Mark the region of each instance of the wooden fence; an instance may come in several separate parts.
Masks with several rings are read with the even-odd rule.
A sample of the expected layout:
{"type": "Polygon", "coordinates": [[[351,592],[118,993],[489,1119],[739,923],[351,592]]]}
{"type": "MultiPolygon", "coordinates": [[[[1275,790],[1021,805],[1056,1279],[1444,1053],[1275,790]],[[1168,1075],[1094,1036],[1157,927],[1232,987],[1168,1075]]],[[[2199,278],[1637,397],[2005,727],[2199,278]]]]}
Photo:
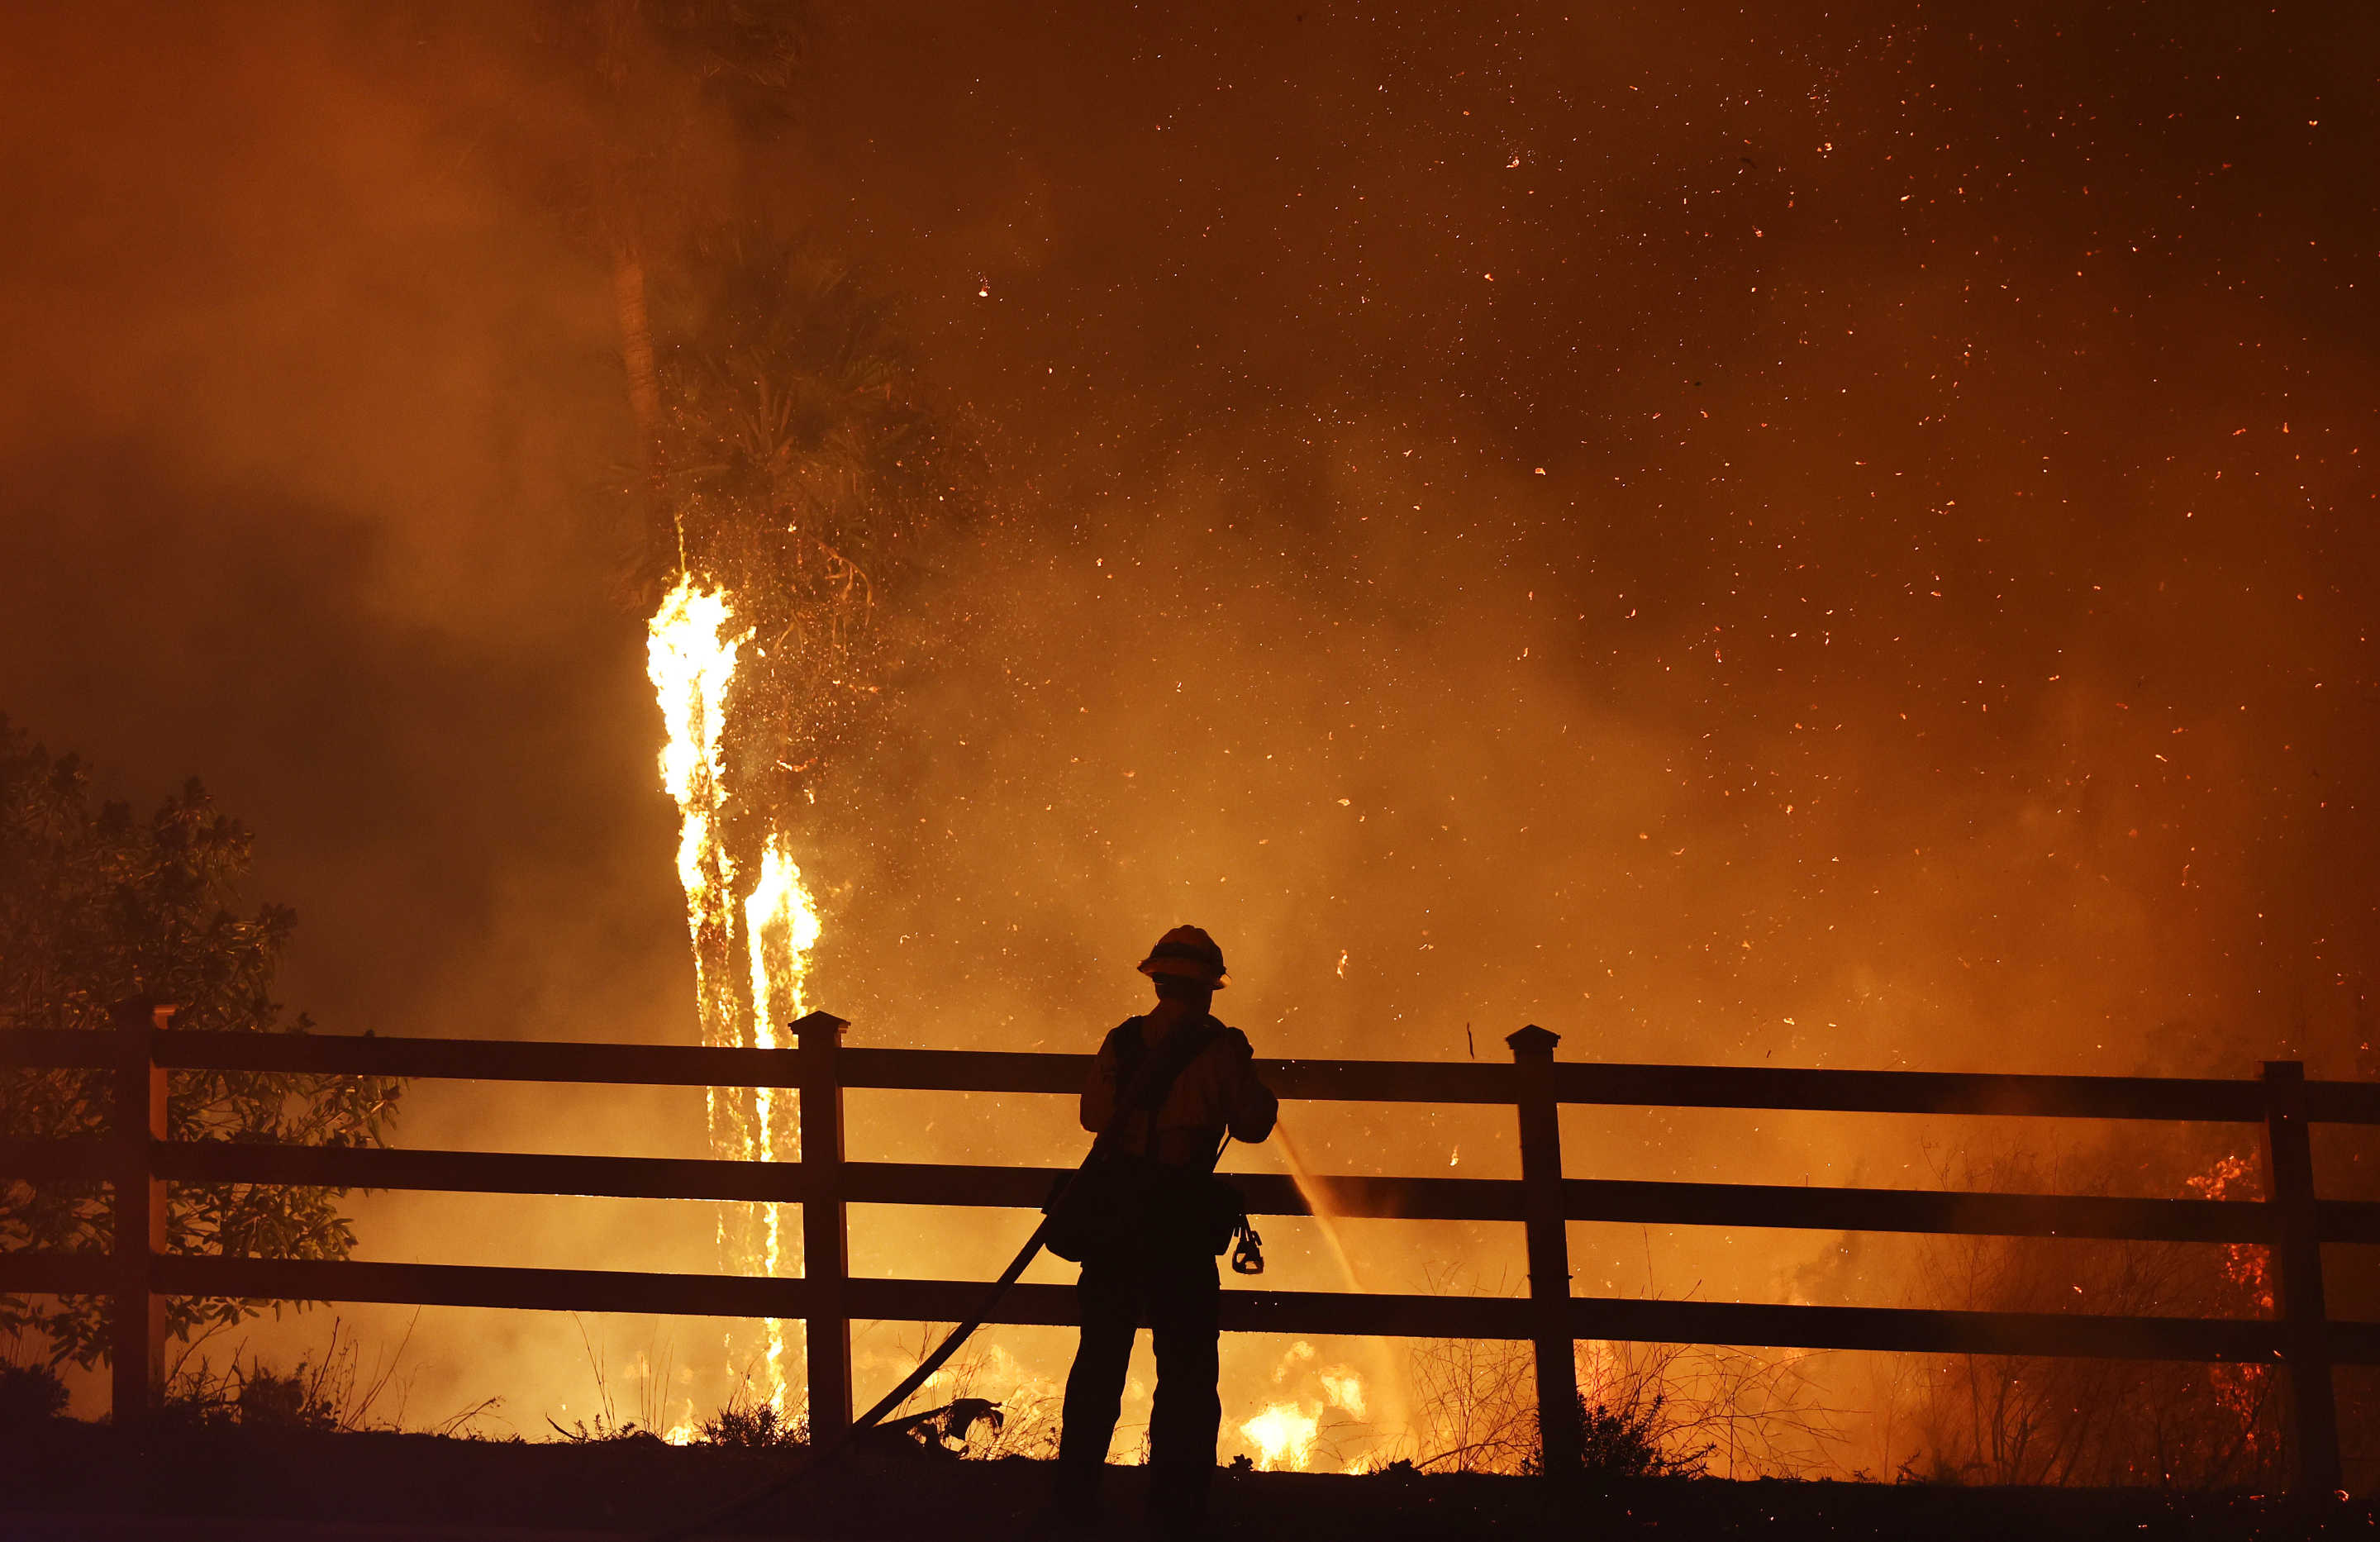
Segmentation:
{"type": "MultiPolygon", "coordinates": [[[[1580,1449],[1572,1343],[1583,1339],[1959,1354],[2251,1362],[2285,1366],[2300,1485],[2319,1494],[2340,1483],[2333,1365],[2380,1365],[2380,1323],[2331,1320],[2323,1299],[2322,1245],[2380,1242],[2380,1203],[2318,1199],[2309,1143],[2311,1123],[2380,1123],[2380,1085],[2307,1081],[2299,1062],[2266,1062],[2261,1080],[2164,1079],[1558,1062],[1556,1035],[1532,1025],[1510,1036],[1511,1063],[1293,1061],[1257,1062],[1284,1099],[1508,1105],[1517,1111],[1520,1179],[1332,1176],[1313,1181],[1335,1215],[1517,1222],[1524,1226],[1530,1293],[1514,1297],[1226,1290],[1220,1317],[1225,1330],[1531,1341],[1548,1466],[1580,1449]],[[2265,1200],[2156,1199],[1601,1180],[1564,1176],[1557,1111],[1563,1103],[2226,1123],[2263,1126],[2265,1200]],[[2277,1319],[2216,1319],[1746,1304],[1583,1296],[1571,1293],[1565,1221],[2254,1244],[2268,1248],[2278,1283],[2277,1319]]],[[[165,1007],[120,1012],[115,1032],[0,1031],[0,1065],[114,1068],[117,1135],[103,1141],[0,1142],[0,1178],[105,1180],[118,1197],[113,1254],[0,1253],[0,1293],[105,1294],[115,1300],[114,1399],[119,1422],[137,1420],[160,1394],[164,1297],[174,1294],[801,1319],[807,1327],[809,1410],[815,1425],[851,1418],[850,1320],[952,1321],[971,1316],[985,1292],[980,1281],[851,1277],[845,1209],[849,1203],[1038,1208],[1053,1169],[847,1161],[842,1095],[845,1087],[1073,1095],[1086,1077],[1088,1056],[844,1048],[842,1019],[818,1013],[795,1024],[796,1048],[778,1050],[172,1031],[165,1007]],[[164,1185],[175,1181],[747,1201],[802,1206],[806,1279],[172,1255],[164,1251],[164,1185]],[[784,1163],[170,1142],[164,1138],[166,1077],[176,1068],[562,1083],[788,1087],[797,1090],[804,1158],[784,1163]]],[[[990,1320],[1053,1326],[1076,1321],[1071,1286],[1016,1285],[990,1320]]],[[[1253,1214],[1310,1215],[1307,1201],[1285,1176],[1238,1175],[1253,1214]]]]}

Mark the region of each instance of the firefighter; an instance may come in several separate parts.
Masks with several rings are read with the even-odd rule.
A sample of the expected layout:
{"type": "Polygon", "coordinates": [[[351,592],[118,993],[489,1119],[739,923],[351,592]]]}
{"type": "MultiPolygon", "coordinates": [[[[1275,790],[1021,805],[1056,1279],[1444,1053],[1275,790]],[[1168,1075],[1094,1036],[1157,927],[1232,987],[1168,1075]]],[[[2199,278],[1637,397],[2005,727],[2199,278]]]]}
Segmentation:
{"type": "Polygon", "coordinates": [[[1214,1213],[1220,1182],[1211,1174],[1225,1135],[1254,1144],[1269,1136],[1279,1103],[1256,1074],[1246,1036],[1212,1018],[1212,993],[1228,984],[1222,952],[1204,929],[1183,925],[1165,933],[1138,967],[1155,988],[1155,1007],[1108,1034],[1081,1098],[1081,1123],[1096,1135],[1117,1123],[1110,1143],[1121,1164],[1144,1175],[1132,1206],[1099,1243],[1085,1251],[1077,1293],[1082,1334],[1064,1395],[1055,1514],[1069,1525],[1091,1525],[1136,1329],[1145,1321],[1151,1328],[1158,1372],[1150,1426],[1148,1503],[1152,1532],[1166,1538],[1193,1536],[1203,1526],[1207,1490],[1214,1470],[1220,1409],[1218,1387],[1219,1283],[1214,1213]],[[1149,1109],[1117,1107],[1151,1061],[1180,1067],[1149,1109]]]}

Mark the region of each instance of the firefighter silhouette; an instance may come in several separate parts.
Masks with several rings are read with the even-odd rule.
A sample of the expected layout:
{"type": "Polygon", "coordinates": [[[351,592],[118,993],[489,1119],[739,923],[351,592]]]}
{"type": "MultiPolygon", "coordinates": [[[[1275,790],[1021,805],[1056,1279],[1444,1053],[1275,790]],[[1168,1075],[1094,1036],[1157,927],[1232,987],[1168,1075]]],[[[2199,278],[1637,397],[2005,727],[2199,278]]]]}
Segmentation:
{"type": "Polygon", "coordinates": [[[1248,1038],[1211,1015],[1212,994],[1229,983],[1221,950],[1203,929],[1183,925],[1165,933],[1138,967],[1156,989],[1155,1006],[1108,1033],[1081,1099],[1081,1123],[1094,1134],[1105,1133],[1112,1153],[1079,1244],[1081,1341],[1065,1389],[1054,1515],[1063,1525],[1093,1524],[1135,1335],[1144,1321],[1151,1331],[1158,1372],[1149,1434],[1149,1520],[1159,1537],[1189,1537],[1203,1526],[1219,1432],[1217,1255],[1245,1227],[1235,1193],[1212,1172],[1226,1136],[1255,1144],[1269,1136],[1278,1102],[1256,1074],[1248,1038]]]}

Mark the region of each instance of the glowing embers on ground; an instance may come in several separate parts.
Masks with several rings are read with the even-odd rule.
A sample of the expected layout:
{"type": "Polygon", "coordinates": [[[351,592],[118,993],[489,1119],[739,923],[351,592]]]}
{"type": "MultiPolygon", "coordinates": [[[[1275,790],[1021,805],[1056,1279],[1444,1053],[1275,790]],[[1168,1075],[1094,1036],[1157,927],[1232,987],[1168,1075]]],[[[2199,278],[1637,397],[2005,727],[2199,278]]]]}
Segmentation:
{"type": "MultiPolygon", "coordinates": [[[[684,574],[649,624],[648,670],[665,724],[659,771],[682,819],[676,868],[686,899],[702,1043],[717,1047],[786,1048],[782,1026],[805,1014],[807,960],[820,933],[820,921],[784,833],[767,820],[759,851],[740,862],[726,835],[733,797],[724,770],[731,689],[748,629],[736,630],[729,594],[691,574],[684,574]]],[[[795,1102],[771,1088],[710,1088],[706,1092],[709,1141],[719,1157],[748,1160],[795,1160],[799,1152],[795,1102]]],[[[718,1238],[728,1267],[777,1275],[798,1264],[797,1241],[784,1225],[779,1206],[755,1205],[722,1213],[718,1238]]],[[[749,1367],[763,1400],[783,1415],[793,1375],[785,1324],[767,1321],[758,1364],[749,1367]]]]}

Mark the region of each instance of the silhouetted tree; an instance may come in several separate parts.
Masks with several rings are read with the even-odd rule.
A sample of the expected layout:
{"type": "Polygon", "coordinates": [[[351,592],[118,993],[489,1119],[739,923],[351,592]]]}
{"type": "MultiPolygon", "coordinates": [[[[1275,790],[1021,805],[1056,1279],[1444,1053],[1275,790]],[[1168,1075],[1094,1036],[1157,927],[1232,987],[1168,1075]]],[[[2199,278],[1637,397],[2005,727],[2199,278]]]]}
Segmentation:
{"type": "Polygon", "coordinates": [[[747,747],[735,776],[740,805],[756,814],[785,810],[808,788],[802,772],[855,734],[886,674],[877,623],[917,563],[926,528],[961,523],[985,504],[978,432],[918,388],[892,301],[834,249],[756,214],[770,200],[746,169],[747,157],[780,152],[799,117],[802,77],[814,51],[814,9],[803,0],[542,0],[535,6],[470,9],[455,25],[541,69],[552,95],[492,101],[460,147],[551,214],[608,268],[634,441],[627,489],[644,531],[630,586],[647,613],[684,573],[725,588],[755,643],[739,660],[735,737],[747,747]]]}
{"type": "Polygon", "coordinates": [[[464,38],[492,36],[498,51],[541,62],[552,72],[554,98],[505,98],[470,140],[471,152],[491,155],[507,180],[552,212],[608,269],[634,433],[634,495],[653,531],[667,530],[673,514],[666,492],[665,416],[648,297],[652,273],[674,263],[686,233],[733,206],[738,146],[775,136],[794,120],[797,76],[808,49],[811,7],[802,0],[543,0],[540,4],[473,8],[463,13],[464,38]]]}
{"type": "MultiPolygon", "coordinates": [[[[92,807],[86,771],[74,755],[54,758],[0,718],[0,1024],[10,1027],[105,1031],[112,1002],[140,995],[180,1003],[176,1026],[213,1031],[307,1032],[308,1018],[284,1023],[272,979],[296,916],[278,905],[238,912],[238,887],[249,867],[253,837],[190,780],[144,820],[121,802],[92,807]]],[[[392,1118],[399,1085],[380,1077],[175,1070],[168,1082],[170,1138],[272,1144],[378,1145],[392,1118]]],[[[337,1189],[179,1182],[168,1186],[168,1246],[173,1252],[307,1258],[344,1258],[355,1242],[337,1189]]],[[[98,1182],[0,1180],[0,1250],[100,1251],[112,1241],[111,1208],[98,1182]]],[[[113,1107],[106,1072],[0,1067],[0,1138],[89,1137],[107,1134],[113,1107]]],[[[53,1360],[93,1365],[107,1354],[106,1303],[96,1297],[0,1297],[0,1332],[39,1331],[49,1339],[53,1360]]],[[[201,1323],[233,1323],[262,1308],[256,1301],[170,1297],[168,1330],[181,1337],[201,1323]]]]}
{"type": "Polygon", "coordinates": [[[693,242],[682,278],[662,288],[655,326],[662,344],[666,484],[675,520],[661,566],[693,573],[726,587],[755,642],[740,667],[731,720],[735,745],[766,747],[766,756],[742,755],[735,772],[743,804],[755,811],[792,807],[810,768],[857,732],[881,685],[884,636],[879,613],[917,573],[928,534],[965,525],[983,503],[981,464],[971,435],[925,402],[893,306],[847,262],[810,239],[754,221],[716,226],[693,242]]]}

